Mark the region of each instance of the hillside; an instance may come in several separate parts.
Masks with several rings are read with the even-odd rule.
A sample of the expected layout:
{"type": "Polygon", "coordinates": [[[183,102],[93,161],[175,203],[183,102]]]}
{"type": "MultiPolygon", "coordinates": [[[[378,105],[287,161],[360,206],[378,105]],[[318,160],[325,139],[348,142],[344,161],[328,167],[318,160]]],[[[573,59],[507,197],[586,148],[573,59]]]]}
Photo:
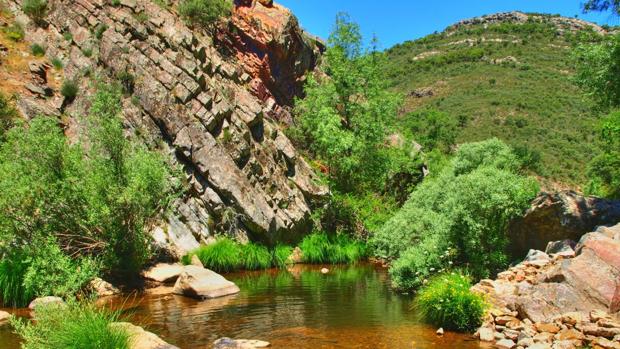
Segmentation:
{"type": "Polygon", "coordinates": [[[540,155],[540,163],[534,166],[533,173],[547,179],[547,186],[574,187],[584,184],[585,166],[595,152],[596,117],[582,93],[571,81],[572,70],[570,56],[572,46],[579,40],[606,33],[605,29],[581,20],[552,16],[514,12],[487,16],[463,21],[448,28],[443,32],[430,35],[421,39],[397,45],[387,50],[388,62],[385,70],[392,87],[407,96],[402,117],[407,118],[408,113],[433,108],[447,113],[459,121],[457,143],[477,141],[495,136],[524,151],[540,155]]]}

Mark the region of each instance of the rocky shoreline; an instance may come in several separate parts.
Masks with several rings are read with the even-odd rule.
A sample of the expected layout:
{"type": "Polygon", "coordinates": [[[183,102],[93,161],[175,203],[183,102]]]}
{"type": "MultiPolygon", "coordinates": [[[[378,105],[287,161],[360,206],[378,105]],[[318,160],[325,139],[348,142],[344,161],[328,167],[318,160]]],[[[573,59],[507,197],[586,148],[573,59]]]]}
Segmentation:
{"type": "Polygon", "coordinates": [[[575,349],[587,346],[598,349],[620,349],[620,239],[620,225],[612,227],[602,227],[582,237],[578,243],[568,240],[549,243],[546,252],[531,250],[523,262],[498,275],[497,280],[483,280],[473,287],[474,291],[484,294],[492,307],[483,325],[475,334],[481,341],[494,343],[497,348],[508,349],[547,349],[575,349]]]}

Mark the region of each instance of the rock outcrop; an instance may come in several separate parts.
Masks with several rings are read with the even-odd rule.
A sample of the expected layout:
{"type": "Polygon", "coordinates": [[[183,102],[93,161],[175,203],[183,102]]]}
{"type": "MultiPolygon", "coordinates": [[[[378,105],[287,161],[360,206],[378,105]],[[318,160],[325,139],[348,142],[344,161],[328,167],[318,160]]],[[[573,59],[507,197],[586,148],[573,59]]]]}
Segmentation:
{"type": "Polygon", "coordinates": [[[592,347],[613,348],[615,346],[606,346],[608,342],[618,344],[620,335],[620,241],[615,235],[620,229],[619,225],[611,228],[606,228],[584,235],[572,251],[572,245],[566,241],[549,245],[548,252],[557,252],[550,255],[540,251],[531,251],[525,261],[499,274],[497,280],[483,280],[472,288],[476,292],[484,293],[493,306],[485,324],[477,333],[482,341],[513,341],[513,347],[519,346],[533,348],[537,345],[547,348],[576,348],[588,344],[592,347]]]}
{"type": "MultiPolygon", "coordinates": [[[[174,257],[179,257],[212,237],[214,229],[227,232],[242,240],[261,240],[267,243],[283,240],[295,240],[307,230],[313,203],[327,195],[327,189],[319,184],[311,168],[297,153],[278,125],[281,120],[291,119],[288,113],[294,96],[300,96],[305,73],[316,64],[321,45],[302,32],[294,17],[288,10],[267,1],[255,2],[251,7],[239,2],[231,17],[215,34],[198,28],[191,29],[170,9],[166,9],[149,0],[121,1],[118,7],[105,0],[49,0],[46,29],[35,26],[21,11],[22,0],[8,0],[9,8],[26,27],[26,41],[45,44],[47,59],[58,58],[64,61],[64,78],[79,81],[80,93],[73,103],[64,100],[56,87],[48,99],[24,97],[17,105],[28,119],[40,114],[63,115],[67,136],[76,137],[81,131],[80,116],[87,114],[92,86],[90,76],[101,76],[111,81],[121,75],[134,77],[133,95],[124,100],[123,117],[127,131],[150,146],[168,150],[172,161],[183,169],[188,183],[185,195],[174,203],[172,212],[153,231],[156,243],[174,257]]],[[[32,69],[42,84],[45,66],[33,65],[32,69]]]]}
{"type": "Polygon", "coordinates": [[[596,32],[602,34],[608,33],[605,29],[594,23],[575,18],[571,18],[559,16],[550,15],[530,14],[517,11],[508,12],[492,14],[463,20],[447,28],[448,32],[454,31],[464,26],[479,25],[489,25],[508,22],[511,23],[524,24],[530,21],[553,23],[558,29],[559,35],[567,31],[572,32],[578,31],[590,28],[596,32]]]}
{"type": "Polygon", "coordinates": [[[234,283],[227,280],[222,276],[210,270],[192,265],[183,267],[185,268],[178,278],[174,287],[173,292],[175,294],[187,296],[200,299],[208,299],[221,297],[238,293],[240,290],[234,283]]]}
{"type": "Polygon", "coordinates": [[[529,249],[544,250],[549,242],[568,239],[578,241],[583,234],[593,231],[596,226],[614,224],[620,220],[620,202],[591,197],[585,197],[571,191],[550,194],[544,193],[534,200],[531,207],[522,218],[515,219],[509,226],[509,235],[511,240],[510,249],[514,256],[524,256],[529,249]]]}
{"type": "Polygon", "coordinates": [[[110,324],[114,328],[120,329],[126,331],[129,336],[129,349],[180,349],[166,342],[153,333],[146,331],[141,327],[125,322],[119,322],[110,324]]]}

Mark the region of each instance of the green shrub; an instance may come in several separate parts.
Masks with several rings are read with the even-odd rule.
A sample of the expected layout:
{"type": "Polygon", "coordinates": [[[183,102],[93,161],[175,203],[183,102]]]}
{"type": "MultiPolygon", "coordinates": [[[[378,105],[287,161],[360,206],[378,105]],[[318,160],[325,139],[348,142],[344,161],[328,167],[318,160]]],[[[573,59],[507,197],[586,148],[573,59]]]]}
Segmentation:
{"type": "Polygon", "coordinates": [[[466,276],[454,272],[441,275],[434,278],[425,286],[420,291],[417,295],[415,301],[414,306],[425,320],[433,325],[451,330],[464,331],[473,331],[480,326],[485,312],[486,306],[485,302],[481,295],[476,294],[470,291],[471,283],[470,279],[466,276]]]}
{"type": "Polygon", "coordinates": [[[68,306],[50,305],[37,308],[36,321],[30,322],[15,319],[11,321],[17,332],[23,339],[22,348],[27,349],[55,349],[59,348],[72,349],[128,349],[130,336],[124,329],[110,325],[119,320],[119,313],[96,307],[93,304],[70,302],[68,306]]]}
{"type": "Polygon", "coordinates": [[[24,0],[22,4],[22,11],[36,22],[37,22],[43,19],[47,12],[47,0],[24,0]]]}
{"type": "Polygon", "coordinates": [[[27,255],[20,250],[16,250],[5,254],[0,261],[0,294],[3,306],[20,307],[25,307],[35,296],[31,289],[25,289],[23,285],[25,274],[27,273],[29,265],[29,259],[27,255]]]}
{"type": "Polygon", "coordinates": [[[14,121],[17,116],[17,112],[12,105],[9,100],[5,95],[0,92],[0,142],[3,140],[6,133],[13,125],[14,121]]]}
{"type": "Polygon", "coordinates": [[[64,64],[62,60],[60,58],[56,57],[51,60],[51,62],[52,64],[56,70],[61,70],[64,68],[64,64]]]}
{"type": "Polygon", "coordinates": [[[74,80],[65,80],[62,85],[60,91],[62,96],[64,96],[67,100],[71,101],[75,99],[79,91],[79,87],[77,82],[74,80]]]}
{"type": "Polygon", "coordinates": [[[125,138],[123,124],[119,117],[121,110],[121,93],[115,86],[99,85],[91,101],[85,136],[89,147],[68,144],[56,119],[43,117],[33,118],[27,127],[14,127],[7,133],[6,140],[0,144],[0,207],[0,254],[4,245],[16,250],[25,250],[32,241],[45,241],[47,237],[54,236],[61,249],[69,255],[79,257],[97,256],[102,264],[103,271],[119,277],[135,277],[150,256],[150,244],[145,228],[147,221],[167,205],[175,187],[171,183],[171,172],[162,155],[147,149],[125,138]]]}
{"type": "Polygon", "coordinates": [[[40,44],[36,44],[36,43],[32,45],[31,46],[31,53],[36,57],[41,57],[45,55],[46,51],[46,49],[42,46],[40,44]]]}
{"type": "Polygon", "coordinates": [[[131,73],[126,70],[116,73],[116,77],[120,84],[123,92],[126,95],[130,95],[133,93],[135,84],[135,77],[131,73]]]}
{"type": "Polygon", "coordinates": [[[82,49],[82,53],[83,53],[85,57],[89,58],[92,57],[93,53],[93,49],[90,47],[86,47],[82,49]]]}
{"type": "Polygon", "coordinates": [[[285,268],[289,262],[288,263],[288,259],[291,255],[294,249],[290,246],[284,245],[278,245],[274,248],[273,252],[272,260],[275,267],[281,268],[285,268]]]}
{"type": "Polygon", "coordinates": [[[299,246],[303,253],[303,261],[306,263],[311,263],[315,264],[328,263],[329,257],[330,243],[326,233],[314,233],[307,236],[300,242],[299,246]]]}
{"type": "Polygon", "coordinates": [[[73,40],[73,36],[72,36],[71,32],[67,31],[64,34],[63,32],[63,37],[66,41],[71,42],[73,40]]]}
{"type": "Polygon", "coordinates": [[[106,24],[102,23],[101,23],[96,26],[94,31],[94,35],[97,40],[101,40],[102,37],[104,32],[108,29],[108,26],[106,24]]]}
{"type": "Polygon", "coordinates": [[[24,29],[21,24],[17,22],[7,27],[4,30],[8,38],[16,42],[22,41],[25,37],[25,33],[24,29]]]}
{"type": "Polygon", "coordinates": [[[189,257],[185,258],[183,262],[188,262],[192,255],[196,255],[206,268],[207,268],[220,273],[227,272],[231,272],[240,269],[244,263],[243,252],[242,248],[239,244],[228,238],[220,238],[215,243],[205,246],[203,246],[189,254],[189,257]]]}
{"type": "Polygon", "coordinates": [[[272,266],[272,255],[266,247],[252,243],[242,245],[243,265],[244,270],[256,270],[267,269],[272,266]]]}
{"type": "Polygon", "coordinates": [[[508,222],[523,213],[538,192],[538,186],[535,180],[518,175],[520,165],[508,146],[495,139],[482,142],[462,145],[449,165],[435,178],[428,179],[416,188],[403,208],[379,230],[371,240],[377,256],[389,260],[397,259],[391,268],[394,286],[403,289],[416,289],[430,276],[432,271],[437,272],[449,262],[467,267],[475,278],[488,277],[506,267],[509,262],[506,251],[508,243],[506,232],[508,222]]]}
{"type": "Polygon", "coordinates": [[[115,7],[117,7],[121,5],[121,0],[111,0],[111,5],[115,7]]]}
{"type": "Polygon", "coordinates": [[[192,24],[204,27],[208,27],[215,23],[220,18],[230,16],[232,12],[232,2],[229,0],[181,0],[178,6],[179,14],[188,22],[192,24]]]}
{"type": "Polygon", "coordinates": [[[57,296],[65,298],[75,295],[82,290],[85,285],[98,275],[98,268],[92,260],[86,258],[73,260],[62,252],[55,241],[46,241],[32,251],[32,255],[29,259],[29,263],[27,271],[24,275],[23,282],[25,293],[36,297],[51,296],[57,296]]]}

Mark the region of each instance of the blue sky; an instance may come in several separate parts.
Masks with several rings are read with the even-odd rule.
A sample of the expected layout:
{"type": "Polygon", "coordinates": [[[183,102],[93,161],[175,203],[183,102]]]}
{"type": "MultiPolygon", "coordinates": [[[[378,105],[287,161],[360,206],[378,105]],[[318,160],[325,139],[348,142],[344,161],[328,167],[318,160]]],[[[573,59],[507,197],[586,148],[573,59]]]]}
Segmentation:
{"type": "Polygon", "coordinates": [[[579,14],[579,18],[603,24],[618,25],[620,20],[607,14],[583,14],[579,7],[582,0],[452,0],[437,1],[403,0],[277,0],[275,1],[291,9],[299,19],[303,27],[309,32],[322,38],[326,38],[331,30],[336,14],[341,11],[349,13],[353,19],[361,25],[365,38],[370,38],[374,32],[379,38],[383,48],[388,48],[398,43],[417,38],[422,37],[435,31],[440,31],[459,20],[486,14],[516,10],[527,12],[537,12],[559,14],[569,17],[579,14]]]}

